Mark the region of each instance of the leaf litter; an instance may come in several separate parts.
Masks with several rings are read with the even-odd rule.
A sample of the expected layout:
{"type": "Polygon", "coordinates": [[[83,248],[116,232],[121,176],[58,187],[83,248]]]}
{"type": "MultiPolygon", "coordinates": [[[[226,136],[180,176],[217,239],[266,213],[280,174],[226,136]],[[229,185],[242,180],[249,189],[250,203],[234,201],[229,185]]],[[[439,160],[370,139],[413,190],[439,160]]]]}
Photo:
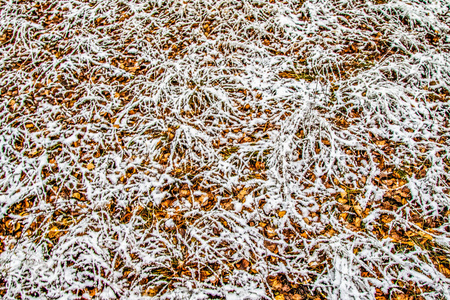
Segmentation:
{"type": "Polygon", "coordinates": [[[3,298],[127,299],[450,299],[449,203],[450,197],[449,117],[450,77],[449,1],[443,0],[417,1],[296,1],[292,0],[88,1],[0,1],[0,120],[0,189],[0,293],[3,298]]]}

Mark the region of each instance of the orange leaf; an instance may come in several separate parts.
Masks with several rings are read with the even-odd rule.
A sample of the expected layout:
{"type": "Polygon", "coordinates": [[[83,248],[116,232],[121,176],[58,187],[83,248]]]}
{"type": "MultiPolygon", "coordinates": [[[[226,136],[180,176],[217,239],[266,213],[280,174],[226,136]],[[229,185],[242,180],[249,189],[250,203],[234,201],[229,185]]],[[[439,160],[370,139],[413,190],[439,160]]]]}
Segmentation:
{"type": "Polygon", "coordinates": [[[281,219],[286,213],[286,211],[279,211],[278,214],[278,215],[281,219]]]}

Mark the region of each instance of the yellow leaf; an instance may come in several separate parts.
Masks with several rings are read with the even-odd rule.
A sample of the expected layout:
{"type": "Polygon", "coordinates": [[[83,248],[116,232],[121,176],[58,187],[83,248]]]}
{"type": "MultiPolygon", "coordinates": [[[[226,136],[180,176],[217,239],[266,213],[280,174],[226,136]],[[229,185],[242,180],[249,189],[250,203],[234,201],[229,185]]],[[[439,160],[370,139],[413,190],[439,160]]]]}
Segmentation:
{"type": "Polygon", "coordinates": [[[285,299],[284,295],[280,294],[281,295],[277,295],[275,298],[275,300],[285,300],[285,299]]]}
{"type": "Polygon", "coordinates": [[[81,195],[77,192],[76,192],[74,193],[73,193],[72,197],[79,200],[81,199],[81,195]]]}
{"type": "Polygon", "coordinates": [[[90,170],[94,169],[95,167],[96,166],[92,163],[90,163],[87,165],[87,169],[90,170]]]}
{"type": "Polygon", "coordinates": [[[286,211],[279,211],[278,214],[281,219],[286,213],[286,211]]]}

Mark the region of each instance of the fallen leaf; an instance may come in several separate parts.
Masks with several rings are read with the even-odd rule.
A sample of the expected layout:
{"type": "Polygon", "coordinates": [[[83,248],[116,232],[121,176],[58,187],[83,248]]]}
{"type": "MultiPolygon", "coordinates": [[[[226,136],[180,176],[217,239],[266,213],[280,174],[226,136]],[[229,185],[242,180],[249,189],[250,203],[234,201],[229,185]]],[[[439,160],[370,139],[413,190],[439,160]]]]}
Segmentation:
{"type": "Polygon", "coordinates": [[[209,198],[207,194],[202,194],[198,199],[197,201],[201,204],[203,204],[207,202],[209,198]]]}
{"type": "Polygon", "coordinates": [[[257,161],[255,164],[255,168],[259,170],[261,170],[265,169],[265,163],[263,162],[257,161]]]}
{"type": "Polygon", "coordinates": [[[183,190],[180,190],[180,196],[183,197],[188,197],[190,195],[190,191],[185,189],[181,189],[183,190]]]}
{"type": "Polygon", "coordinates": [[[325,235],[326,236],[330,238],[336,234],[336,231],[332,228],[326,232],[325,235]]]}
{"type": "Polygon", "coordinates": [[[353,207],[355,211],[358,216],[362,216],[362,209],[360,205],[358,204],[354,205],[353,207]]]}
{"type": "Polygon", "coordinates": [[[96,166],[92,163],[88,163],[90,164],[87,164],[86,168],[89,170],[93,170],[95,167],[96,166]]]}
{"type": "Polygon", "coordinates": [[[243,200],[248,193],[247,189],[245,188],[241,190],[237,196],[237,198],[241,201],[243,200]]]}
{"type": "Polygon", "coordinates": [[[270,226],[267,226],[266,229],[266,233],[269,238],[272,238],[276,236],[277,234],[275,230],[275,229],[270,226]]]}
{"type": "Polygon", "coordinates": [[[340,196],[342,197],[338,197],[338,202],[342,204],[346,204],[348,201],[349,200],[345,197],[340,196]]]}
{"type": "Polygon", "coordinates": [[[441,273],[445,275],[446,277],[450,278],[450,270],[442,265],[439,265],[439,269],[441,273]]]}
{"type": "Polygon", "coordinates": [[[283,284],[276,278],[272,278],[274,279],[269,279],[269,283],[273,290],[280,290],[283,286],[283,284]]]}
{"type": "Polygon", "coordinates": [[[208,279],[209,282],[213,284],[217,284],[219,281],[219,277],[212,275],[214,276],[210,276],[208,279]]]}
{"type": "Polygon", "coordinates": [[[95,288],[91,289],[93,290],[89,290],[89,294],[92,298],[93,297],[97,294],[97,289],[95,288]]]}
{"type": "Polygon", "coordinates": [[[279,211],[278,214],[278,215],[281,219],[286,213],[286,211],[279,211]]]}
{"type": "Polygon", "coordinates": [[[59,229],[55,226],[54,226],[49,230],[48,235],[48,237],[52,239],[52,238],[56,237],[59,233],[59,229]]]}
{"type": "Polygon", "coordinates": [[[275,298],[275,300],[285,300],[285,298],[283,294],[279,294],[281,295],[277,295],[275,298]]]}
{"type": "Polygon", "coordinates": [[[401,294],[397,295],[395,299],[398,300],[408,300],[409,298],[409,296],[404,294],[401,294]]]}
{"type": "Polygon", "coordinates": [[[276,254],[278,254],[278,248],[276,243],[273,243],[269,241],[264,241],[264,246],[270,251],[276,254]]]}
{"type": "Polygon", "coordinates": [[[228,225],[227,221],[226,221],[222,219],[221,219],[222,226],[223,224],[226,228],[228,225]]]}
{"type": "Polygon", "coordinates": [[[430,240],[434,239],[433,238],[431,235],[424,231],[419,231],[418,234],[424,238],[430,240]]]}
{"type": "Polygon", "coordinates": [[[236,262],[236,267],[241,270],[245,270],[249,267],[250,263],[245,259],[242,259],[242,260],[237,263],[236,262]]]}

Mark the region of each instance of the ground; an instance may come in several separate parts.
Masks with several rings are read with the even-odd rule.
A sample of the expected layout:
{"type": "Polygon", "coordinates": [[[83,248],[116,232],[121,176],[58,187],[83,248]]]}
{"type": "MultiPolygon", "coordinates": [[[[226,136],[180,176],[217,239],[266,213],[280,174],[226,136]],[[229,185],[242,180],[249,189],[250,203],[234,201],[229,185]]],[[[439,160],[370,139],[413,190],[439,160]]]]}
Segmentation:
{"type": "Polygon", "coordinates": [[[450,299],[450,106],[450,2],[446,0],[359,0],[283,0],[188,0],[184,1],[132,0],[35,0],[0,0],[0,293],[4,299],[320,299],[450,299]]]}

